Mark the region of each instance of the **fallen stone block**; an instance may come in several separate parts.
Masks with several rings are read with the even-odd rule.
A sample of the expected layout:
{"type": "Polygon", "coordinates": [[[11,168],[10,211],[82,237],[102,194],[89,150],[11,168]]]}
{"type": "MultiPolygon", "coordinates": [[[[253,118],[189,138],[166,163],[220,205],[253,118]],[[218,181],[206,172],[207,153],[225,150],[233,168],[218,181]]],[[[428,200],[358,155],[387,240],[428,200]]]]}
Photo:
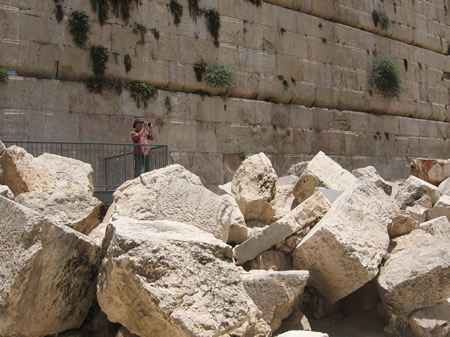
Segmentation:
{"type": "Polygon", "coordinates": [[[297,206],[293,192],[293,188],[298,180],[297,176],[290,175],[290,176],[281,177],[277,179],[275,187],[275,195],[273,199],[270,203],[273,209],[275,214],[271,221],[271,222],[275,222],[280,219],[294,208],[297,206]]]}
{"type": "Polygon", "coordinates": [[[444,337],[449,336],[450,332],[450,297],[449,299],[430,308],[426,308],[421,310],[416,311],[409,319],[409,323],[412,330],[418,337],[444,337]]]}
{"type": "Polygon", "coordinates": [[[120,216],[126,216],[140,220],[171,220],[191,224],[207,232],[211,233],[217,238],[226,242],[228,238],[232,208],[227,202],[203,186],[199,177],[177,164],[146,173],[135,179],[125,182],[114,193],[115,213],[120,216]]]}
{"type": "Polygon", "coordinates": [[[0,260],[2,264],[0,271],[1,286],[0,299],[0,336],[43,336],[56,334],[80,326],[87,315],[92,302],[95,298],[95,287],[98,268],[100,261],[100,247],[86,236],[66,226],[53,223],[36,212],[8,199],[0,196],[0,226],[2,234],[0,236],[0,260]]]}
{"type": "Polygon", "coordinates": [[[432,219],[442,216],[446,216],[449,220],[450,218],[450,195],[442,195],[430,211],[429,214],[429,218],[432,219]]]}
{"type": "Polygon", "coordinates": [[[450,222],[446,216],[442,216],[433,219],[426,222],[421,223],[419,228],[433,235],[435,235],[450,239],[450,222]]]}
{"type": "Polygon", "coordinates": [[[425,193],[431,197],[432,203],[434,205],[440,197],[440,193],[437,187],[422,180],[414,176],[410,176],[400,188],[395,198],[397,201],[398,205],[401,209],[405,209],[409,206],[414,206],[415,202],[421,198],[425,193]]]}
{"type": "Polygon", "coordinates": [[[421,229],[416,229],[405,235],[401,235],[396,237],[392,239],[389,253],[384,260],[387,260],[391,254],[393,254],[406,248],[417,244],[420,242],[425,240],[432,236],[431,234],[421,229]]]}
{"type": "Polygon", "coordinates": [[[237,204],[236,200],[229,194],[225,194],[220,197],[224,202],[228,203],[231,208],[230,224],[230,228],[228,237],[227,242],[229,243],[238,244],[243,242],[248,239],[251,229],[247,225],[245,221],[244,217],[237,204]]]}
{"type": "Polygon", "coordinates": [[[277,337],[329,337],[329,335],[325,333],[312,331],[305,331],[297,330],[293,330],[278,335],[277,337]]]}
{"type": "MultiPolygon", "coordinates": [[[[445,281],[450,279],[450,241],[437,236],[428,235],[428,237],[422,236],[414,243],[392,252],[389,258],[381,268],[377,281],[381,297],[390,321],[387,330],[394,334],[400,334],[408,325],[408,318],[416,311],[423,308],[434,306],[450,297],[450,282],[445,281]]],[[[413,232],[422,232],[420,229],[413,232]]]]}
{"type": "Polygon", "coordinates": [[[300,177],[302,173],[307,166],[309,162],[307,161],[303,162],[300,162],[293,165],[289,168],[287,172],[289,175],[293,175],[299,177],[300,177]]]}
{"type": "Polygon", "coordinates": [[[308,319],[304,314],[303,312],[297,309],[294,309],[294,310],[290,315],[289,317],[282,321],[280,328],[276,332],[278,336],[283,333],[293,330],[297,330],[298,329],[306,331],[310,331],[312,330],[308,319]]]}
{"type": "Polygon", "coordinates": [[[269,226],[233,249],[235,259],[240,263],[243,263],[254,258],[274,245],[279,242],[320,218],[328,211],[330,204],[321,192],[317,192],[278,221],[269,226]]]}
{"type": "Polygon", "coordinates": [[[384,190],[386,194],[391,195],[392,193],[392,185],[385,181],[379,174],[376,169],[372,166],[367,166],[367,167],[355,169],[352,172],[353,175],[358,178],[363,177],[367,179],[370,179],[375,182],[376,186],[384,190]]]}
{"type": "Polygon", "coordinates": [[[273,199],[275,192],[275,185],[277,178],[276,174],[269,159],[268,159],[263,152],[245,159],[235,173],[232,182],[232,193],[236,200],[247,222],[254,220],[259,221],[264,225],[268,225],[274,214],[270,201],[273,199]]]}
{"type": "Polygon", "coordinates": [[[306,285],[309,274],[307,271],[286,271],[280,272],[256,270],[249,272],[242,273],[243,284],[248,294],[263,313],[263,318],[270,327],[274,333],[280,326],[282,321],[292,313],[294,307],[298,302],[306,285]]]}
{"type": "Polygon", "coordinates": [[[388,225],[388,233],[391,237],[409,233],[415,229],[419,228],[420,222],[415,219],[408,214],[407,211],[401,211],[397,215],[393,217],[392,221],[388,225]]]}
{"type": "Polygon", "coordinates": [[[293,193],[298,203],[301,203],[315,192],[316,187],[325,187],[331,189],[339,190],[343,191],[349,186],[356,182],[357,178],[323,153],[320,150],[319,153],[307,164],[294,188],[293,193]]]}
{"type": "Polygon", "coordinates": [[[232,262],[231,247],[198,228],[189,224],[165,220],[151,221],[137,220],[125,217],[114,217],[107,229],[106,240],[110,243],[98,277],[97,296],[99,304],[111,322],[117,322],[124,326],[132,333],[142,336],[181,336],[179,337],[236,335],[243,336],[270,336],[270,328],[260,317],[260,312],[245,291],[239,270],[232,262]]]}
{"type": "Polygon", "coordinates": [[[314,228],[303,239],[293,253],[295,269],[311,271],[309,283],[321,293],[332,304],[358,289],[376,276],[378,272],[378,267],[389,246],[389,239],[387,227],[394,215],[398,213],[398,208],[395,204],[394,200],[387,195],[372,182],[359,180],[352,186],[347,188],[343,193],[332,205],[330,209],[314,228]]]}
{"type": "Polygon", "coordinates": [[[449,177],[439,184],[438,189],[442,195],[450,195],[450,177],[449,177]]]}
{"type": "Polygon", "coordinates": [[[410,174],[419,178],[429,183],[437,186],[444,180],[450,176],[450,160],[428,159],[417,158],[412,161],[410,165],[410,174]]]}

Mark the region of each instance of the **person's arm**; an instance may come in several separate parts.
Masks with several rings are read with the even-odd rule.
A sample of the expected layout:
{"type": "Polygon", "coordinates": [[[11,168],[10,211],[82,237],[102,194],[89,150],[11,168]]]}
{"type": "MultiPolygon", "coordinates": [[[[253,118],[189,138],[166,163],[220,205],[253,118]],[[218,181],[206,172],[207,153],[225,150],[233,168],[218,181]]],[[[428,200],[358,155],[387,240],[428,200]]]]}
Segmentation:
{"type": "Polygon", "coordinates": [[[153,130],[151,125],[150,124],[149,129],[150,131],[147,137],[148,138],[152,140],[154,140],[154,135],[153,130]]]}

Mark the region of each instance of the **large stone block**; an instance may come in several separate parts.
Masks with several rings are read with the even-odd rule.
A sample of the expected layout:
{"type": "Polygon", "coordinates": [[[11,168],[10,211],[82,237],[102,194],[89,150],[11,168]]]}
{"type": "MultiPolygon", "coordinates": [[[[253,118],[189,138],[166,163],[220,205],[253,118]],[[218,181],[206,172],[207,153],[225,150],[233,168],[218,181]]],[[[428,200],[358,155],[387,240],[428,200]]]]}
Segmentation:
{"type": "Polygon", "coordinates": [[[409,206],[412,206],[416,200],[418,200],[425,194],[430,196],[433,205],[436,203],[440,196],[440,193],[436,186],[430,184],[425,181],[414,176],[410,176],[400,188],[397,194],[394,196],[400,208],[404,209],[409,206]]]}
{"type": "Polygon", "coordinates": [[[450,299],[446,299],[448,300],[434,306],[430,308],[425,308],[416,312],[410,317],[409,322],[412,330],[416,335],[420,337],[433,336],[447,336],[450,332],[450,299]]]}
{"type": "Polygon", "coordinates": [[[131,332],[141,336],[152,335],[177,336],[221,336],[233,333],[240,336],[267,336],[271,333],[267,325],[260,320],[258,310],[245,292],[239,272],[232,262],[230,247],[210,234],[188,224],[170,221],[141,221],[119,216],[108,227],[106,236],[111,240],[99,277],[97,295],[100,306],[107,315],[109,321],[121,323],[131,332]]]}
{"type": "Polygon", "coordinates": [[[425,159],[418,158],[411,161],[411,175],[415,176],[429,183],[437,186],[444,180],[450,176],[450,160],[425,159]]]}
{"type": "Polygon", "coordinates": [[[307,198],[314,193],[316,187],[324,187],[339,190],[345,190],[350,185],[354,183],[357,179],[351,173],[344,169],[337,163],[320,151],[315,157],[310,161],[300,177],[293,191],[298,203],[302,202],[307,198]]]}
{"type": "Polygon", "coordinates": [[[294,308],[298,303],[300,299],[307,282],[309,275],[308,271],[285,271],[281,272],[265,271],[253,271],[242,273],[243,284],[248,294],[262,312],[264,321],[270,325],[272,332],[277,331],[283,320],[287,318],[292,312],[294,308]]]}
{"type": "Polygon", "coordinates": [[[0,296],[0,336],[43,336],[57,334],[69,329],[78,328],[84,320],[95,297],[95,285],[98,266],[101,260],[100,249],[93,240],[65,226],[52,223],[38,213],[10,200],[0,196],[0,226],[2,233],[0,240],[0,259],[2,263],[0,274],[2,281],[0,296]]]}
{"type": "Polygon", "coordinates": [[[442,196],[441,196],[433,207],[430,211],[430,219],[434,219],[442,216],[446,216],[449,220],[450,218],[450,195],[444,195],[442,196]]]}
{"type": "Polygon", "coordinates": [[[307,270],[311,272],[310,284],[326,297],[329,302],[333,303],[356,290],[375,277],[378,272],[378,267],[389,246],[389,237],[387,231],[387,225],[398,210],[394,201],[372,182],[364,181],[358,181],[345,190],[332,205],[329,211],[298,245],[293,254],[295,269],[307,270]]]}
{"type": "Polygon", "coordinates": [[[254,258],[274,245],[282,241],[291,235],[302,230],[324,216],[330,207],[330,203],[321,192],[317,192],[310,197],[279,220],[263,230],[259,232],[241,244],[235,247],[233,251],[235,259],[240,263],[245,262],[254,258]]]}
{"type": "Polygon", "coordinates": [[[450,248],[449,241],[438,236],[423,237],[402,249],[392,253],[389,259],[381,268],[377,281],[382,299],[390,320],[389,325],[389,330],[394,333],[398,333],[407,326],[409,316],[419,309],[430,307],[445,300],[450,297],[450,284],[444,281],[450,278],[450,248]]]}

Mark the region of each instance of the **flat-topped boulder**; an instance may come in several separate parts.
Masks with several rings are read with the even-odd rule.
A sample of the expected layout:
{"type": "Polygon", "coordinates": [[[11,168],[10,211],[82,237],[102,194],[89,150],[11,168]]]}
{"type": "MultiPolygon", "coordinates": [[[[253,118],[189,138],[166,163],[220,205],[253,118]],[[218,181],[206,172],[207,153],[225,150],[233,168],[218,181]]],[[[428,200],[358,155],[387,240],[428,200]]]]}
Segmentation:
{"type": "Polygon", "coordinates": [[[230,226],[232,207],[228,202],[209,190],[201,183],[200,178],[180,165],[176,164],[164,168],[145,173],[140,176],[121,185],[114,193],[115,213],[120,216],[125,216],[140,220],[171,220],[191,224],[200,228],[205,231],[213,234],[217,238],[227,242],[230,226]]]}
{"type": "Polygon", "coordinates": [[[295,269],[311,271],[309,283],[319,291],[332,304],[358,289],[377,275],[379,266],[389,246],[389,236],[387,230],[387,225],[398,211],[395,201],[371,181],[364,181],[360,180],[345,190],[332,205],[330,209],[300,243],[293,253],[295,269]]]}
{"type": "Polygon", "coordinates": [[[273,333],[281,326],[281,322],[289,316],[299,301],[307,282],[309,275],[308,271],[276,271],[254,270],[253,271],[242,273],[242,277],[245,289],[255,303],[262,312],[264,320],[269,324],[273,333]]]}
{"type": "Polygon", "coordinates": [[[53,223],[38,213],[0,195],[0,226],[2,234],[0,236],[0,260],[2,264],[0,271],[0,336],[43,336],[57,334],[69,329],[78,328],[84,320],[95,297],[95,288],[98,266],[101,260],[99,246],[86,236],[66,226],[53,223]]]}
{"type": "Polygon", "coordinates": [[[409,317],[417,310],[436,305],[450,297],[450,275],[450,241],[439,236],[425,235],[418,235],[422,230],[416,230],[415,238],[402,248],[391,252],[390,257],[380,269],[380,273],[377,279],[378,287],[390,320],[388,330],[395,334],[400,332],[407,327],[409,317]]]}
{"type": "Polygon", "coordinates": [[[232,182],[232,193],[236,200],[247,222],[252,221],[261,222],[263,226],[268,224],[274,215],[274,211],[270,203],[274,197],[275,193],[275,187],[277,176],[270,160],[266,157],[264,153],[259,153],[251,156],[244,160],[235,173],[232,182]]]}
{"type": "Polygon", "coordinates": [[[317,187],[323,187],[342,191],[356,182],[357,178],[348,171],[344,169],[338,164],[321,151],[319,151],[303,170],[298,181],[294,187],[293,193],[299,204],[302,202],[314,193],[317,187]]]}
{"type": "Polygon", "coordinates": [[[131,332],[140,336],[232,336],[269,336],[270,328],[260,317],[260,312],[245,291],[239,270],[231,261],[231,247],[213,236],[190,224],[164,220],[150,221],[137,220],[124,217],[114,218],[108,226],[106,236],[110,244],[99,275],[97,293],[98,302],[110,321],[119,323],[124,326],[131,332]]]}

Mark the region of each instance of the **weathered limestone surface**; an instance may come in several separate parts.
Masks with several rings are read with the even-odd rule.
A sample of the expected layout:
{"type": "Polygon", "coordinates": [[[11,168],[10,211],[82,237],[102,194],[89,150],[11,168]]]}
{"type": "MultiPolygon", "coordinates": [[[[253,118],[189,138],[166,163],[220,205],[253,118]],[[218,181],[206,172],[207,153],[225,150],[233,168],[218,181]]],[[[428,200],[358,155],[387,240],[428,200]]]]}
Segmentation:
{"type": "Polygon", "coordinates": [[[275,187],[275,194],[273,200],[271,201],[271,205],[275,213],[272,222],[274,222],[278,220],[288,213],[295,205],[295,198],[292,191],[294,186],[298,180],[297,176],[289,175],[291,176],[280,177],[277,179],[275,187]]]}
{"type": "Polygon", "coordinates": [[[450,332],[450,297],[449,299],[430,308],[419,310],[412,315],[409,320],[409,323],[412,329],[417,335],[419,337],[443,337],[447,336],[450,332]]]}
{"type": "Polygon", "coordinates": [[[450,221],[449,221],[447,216],[441,216],[420,224],[420,229],[421,229],[433,235],[436,235],[444,237],[448,239],[450,239],[450,221]]]}
{"type": "Polygon", "coordinates": [[[14,195],[9,187],[5,185],[0,185],[0,195],[6,198],[12,199],[12,200],[14,199],[14,195]]]}
{"type": "Polygon", "coordinates": [[[441,193],[443,195],[450,195],[450,177],[449,177],[439,184],[438,189],[441,193]]]}
{"type": "Polygon", "coordinates": [[[450,160],[444,160],[428,159],[418,158],[411,161],[411,174],[429,183],[437,186],[443,181],[450,176],[450,160]]]}
{"type": "Polygon", "coordinates": [[[5,150],[2,159],[5,181],[16,196],[16,201],[49,217],[52,221],[66,225],[82,233],[87,234],[101,222],[103,203],[93,196],[92,167],[88,164],[69,158],[46,153],[36,158],[18,146],[11,146],[5,150]]]}
{"type": "Polygon", "coordinates": [[[293,253],[294,261],[294,268],[311,272],[310,284],[318,290],[332,304],[365,284],[376,276],[378,272],[378,267],[389,245],[387,226],[391,219],[398,211],[394,201],[372,182],[368,181],[359,181],[347,189],[332,205],[328,212],[300,243],[293,253]]]}
{"type": "Polygon", "coordinates": [[[403,248],[391,253],[390,257],[381,268],[377,281],[382,299],[390,319],[390,329],[394,331],[405,326],[410,315],[419,309],[430,307],[445,300],[450,297],[450,283],[446,281],[450,278],[450,241],[440,236],[423,236],[414,243],[408,245],[403,248]]]}
{"type": "Polygon", "coordinates": [[[426,182],[414,176],[410,176],[400,188],[395,198],[400,208],[404,209],[409,206],[413,206],[415,202],[421,198],[425,194],[430,196],[433,205],[436,203],[440,196],[440,193],[437,187],[426,182]]]}
{"type": "Polygon", "coordinates": [[[292,313],[294,307],[298,302],[307,283],[309,275],[308,271],[289,271],[279,272],[255,270],[250,272],[246,272],[242,274],[243,283],[246,290],[249,295],[258,307],[263,313],[263,318],[270,326],[274,333],[280,326],[282,321],[292,313]]]}
{"type": "Polygon", "coordinates": [[[275,187],[277,176],[271,162],[263,152],[245,159],[235,173],[232,182],[232,193],[236,200],[243,214],[246,221],[254,220],[262,222],[264,225],[269,223],[274,214],[273,209],[270,204],[275,194],[275,187]]]}
{"type": "Polygon", "coordinates": [[[319,151],[315,157],[311,160],[303,171],[298,181],[295,186],[293,191],[298,203],[302,202],[314,193],[316,187],[324,187],[343,191],[358,179],[321,151],[319,151]]]}
{"type": "Polygon", "coordinates": [[[379,174],[373,166],[368,166],[364,168],[359,168],[352,171],[353,175],[358,178],[363,177],[373,180],[375,182],[376,186],[381,188],[387,193],[385,194],[391,195],[392,191],[392,185],[391,185],[384,180],[379,174]]]}
{"type": "Polygon", "coordinates": [[[320,332],[310,331],[292,330],[294,331],[288,331],[277,336],[280,337],[329,337],[329,335],[325,333],[320,332]]]}
{"type": "Polygon", "coordinates": [[[430,219],[433,219],[442,216],[446,216],[449,220],[450,218],[450,195],[442,195],[430,211],[429,215],[430,219]]]}
{"type": "Polygon", "coordinates": [[[241,243],[248,239],[250,228],[247,227],[244,217],[237,204],[236,200],[229,194],[225,194],[219,198],[229,204],[232,209],[231,214],[231,218],[230,223],[231,221],[230,229],[228,237],[227,242],[232,243],[241,243]]]}
{"type": "Polygon", "coordinates": [[[146,173],[135,179],[126,182],[114,192],[115,212],[120,216],[126,216],[140,220],[170,220],[192,224],[212,234],[217,238],[227,242],[230,226],[230,219],[232,211],[232,206],[215,194],[204,187],[200,181],[199,177],[179,165],[171,165],[164,168],[146,173]]]}
{"type": "Polygon", "coordinates": [[[405,234],[410,232],[415,229],[419,228],[420,222],[415,219],[406,211],[399,211],[399,214],[393,217],[391,222],[388,225],[388,230],[389,236],[395,236],[405,234]]]}
{"type": "Polygon", "coordinates": [[[241,263],[250,260],[279,242],[310,224],[323,216],[330,209],[330,204],[321,192],[317,192],[302,203],[279,220],[250,238],[233,249],[235,259],[241,263]]]}
{"type": "Polygon", "coordinates": [[[231,247],[207,233],[190,224],[170,221],[148,221],[136,220],[125,217],[118,217],[108,226],[107,233],[110,244],[100,272],[97,290],[97,297],[100,305],[110,321],[120,323],[131,332],[141,336],[153,335],[174,336],[229,336],[233,334],[244,336],[268,336],[270,332],[267,325],[261,323],[258,310],[245,292],[239,271],[231,259],[231,247]]]}
{"type": "Polygon", "coordinates": [[[95,295],[95,285],[98,267],[100,263],[100,247],[86,236],[63,225],[52,223],[36,212],[8,199],[0,197],[0,247],[0,260],[1,264],[0,273],[1,282],[0,287],[0,336],[42,336],[54,334],[70,329],[79,327],[87,314],[95,295]]]}

